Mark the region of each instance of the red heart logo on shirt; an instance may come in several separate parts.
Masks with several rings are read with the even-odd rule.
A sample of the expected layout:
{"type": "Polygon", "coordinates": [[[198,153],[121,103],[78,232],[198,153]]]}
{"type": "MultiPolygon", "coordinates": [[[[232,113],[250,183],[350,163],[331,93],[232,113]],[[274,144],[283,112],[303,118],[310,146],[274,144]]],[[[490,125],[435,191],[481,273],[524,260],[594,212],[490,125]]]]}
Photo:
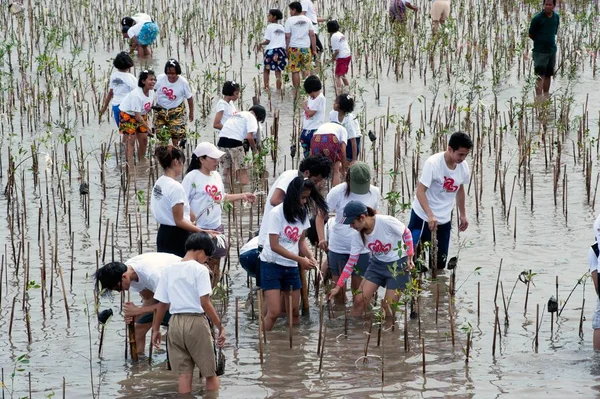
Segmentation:
{"type": "Polygon", "coordinates": [[[144,104],[144,108],[146,112],[150,111],[151,107],[151,103],[149,102],[144,104]]]}
{"type": "Polygon", "coordinates": [[[222,199],[222,195],[218,190],[217,186],[213,185],[206,185],[205,188],[205,192],[215,201],[219,201],[222,199]]]}
{"type": "Polygon", "coordinates": [[[299,231],[298,227],[295,227],[293,228],[289,226],[286,226],[284,230],[284,233],[286,237],[287,237],[295,243],[296,242],[299,240],[299,231]]]}
{"type": "Polygon", "coordinates": [[[162,90],[163,94],[167,96],[169,100],[173,101],[174,100],[178,97],[176,95],[175,97],[173,90],[169,88],[165,87],[163,87],[162,90]]]}
{"type": "Polygon", "coordinates": [[[368,246],[369,250],[374,254],[386,254],[390,251],[392,247],[391,243],[385,244],[385,245],[379,240],[375,240],[375,242],[370,243],[368,246]]]}

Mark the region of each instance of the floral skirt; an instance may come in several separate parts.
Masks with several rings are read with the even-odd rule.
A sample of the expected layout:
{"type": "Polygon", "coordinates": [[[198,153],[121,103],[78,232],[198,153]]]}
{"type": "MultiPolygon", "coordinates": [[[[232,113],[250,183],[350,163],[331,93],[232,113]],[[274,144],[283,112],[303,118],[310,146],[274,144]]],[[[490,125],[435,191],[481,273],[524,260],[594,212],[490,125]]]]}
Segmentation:
{"type": "Polygon", "coordinates": [[[164,128],[167,128],[174,143],[178,143],[182,139],[186,137],[186,132],[187,120],[185,100],[175,108],[169,109],[162,108],[154,112],[154,125],[158,131],[164,128]]]}
{"type": "Polygon", "coordinates": [[[329,158],[333,163],[340,162],[342,159],[341,144],[335,134],[315,134],[312,138],[310,146],[310,154],[313,155],[321,154],[329,158]]]}
{"type": "MultiPolygon", "coordinates": [[[[145,124],[140,123],[136,120],[134,115],[131,115],[121,110],[119,116],[120,117],[119,128],[119,133],[126,135],[134,135],[138,133],[149,133],[147,128],[145,124]]],[[[148,114],[143,114],[142,119],[147,123],[148,121],[148,114]]]]}

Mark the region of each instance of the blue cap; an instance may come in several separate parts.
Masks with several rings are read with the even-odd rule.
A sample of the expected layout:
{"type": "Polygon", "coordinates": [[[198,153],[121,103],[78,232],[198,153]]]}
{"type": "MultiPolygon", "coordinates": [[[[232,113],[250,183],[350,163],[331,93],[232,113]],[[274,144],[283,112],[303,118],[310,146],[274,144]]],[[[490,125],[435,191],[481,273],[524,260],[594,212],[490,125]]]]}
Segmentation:
{"type": "Polygon", "coordinates": [[[341,221],[342,224],[348,225],[352,224],[355,219],[360,216],[367,213],[367,206],[359,201],[349,201],[344,208],[343,213],[343,217],[341,221]]]}

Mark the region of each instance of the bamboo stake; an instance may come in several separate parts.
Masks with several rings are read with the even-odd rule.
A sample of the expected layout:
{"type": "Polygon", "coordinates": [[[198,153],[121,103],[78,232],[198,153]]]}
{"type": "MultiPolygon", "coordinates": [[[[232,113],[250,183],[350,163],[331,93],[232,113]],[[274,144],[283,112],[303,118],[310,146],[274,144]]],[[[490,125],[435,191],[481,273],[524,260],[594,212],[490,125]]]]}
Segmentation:
{"type": "Polygon", "coordinates": [[[422,336],[421,340],[422,356],[422,370],[423,376],[426,372],[426,366],[425,347],[425,340],[422,336]]]}

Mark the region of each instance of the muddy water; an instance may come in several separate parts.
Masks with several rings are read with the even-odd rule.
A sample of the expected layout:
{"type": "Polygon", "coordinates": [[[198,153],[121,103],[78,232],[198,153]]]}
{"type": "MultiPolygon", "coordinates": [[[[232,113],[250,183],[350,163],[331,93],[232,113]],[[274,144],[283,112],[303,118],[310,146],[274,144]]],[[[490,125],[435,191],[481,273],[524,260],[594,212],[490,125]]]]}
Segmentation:
{"type": "MultiPolygon", "coordinates": [[[[559,276],[559,298],[562,302],[587,268],[586,257],[595,211],[587,203],[581,160],[573,161],[574,129],[563,144],[562,166],[568,175],[567,218],[563,213],[560,182],[558,204],[554,206],[552,165],[546,169],[542,146],[530,158],[534,179],[534,210],[530,210],[530,186],[525,194],[521,181],[515,187],[510,218],[504,218],[500,192],[494,192],[495,151],[484,153],[483,196],[476,216],[473,185],[467,200],[470,229],[452,238],[451,257],[461,249],[454,306],[455,342],[453,346],[448,316],[448,274],[439,277],[441,297],[437,324],[435,312],[435,284],[425,280],[421,306],[421,326],[416,319],[408,322],[409,352],[404,349],[403,311],[394,330],[387,326],[377,347],[377,327],[373,328],[366,363],[358,359],[365,354],[367,323],[352,319],[345,338],[343,312],[338,308],[326,319],[327,333],[321,373],[317,353],[319,315],[311,286],[311,311],[294,330],[292,349],[283,321],[268,336],[262,367],[259,363],[257,325],[251,316],[245,273],[232,261],[230,291],[224,318],[228,333],[226,374],[221,380],[221,397],[455,397],[597,396],[599,368],[591,349],[591,316],[595,300],[591,282],[586,283],[583,338],[578,333],[583,293],[579,285],[550,333],[550,315],[545,311],[539,332],[539,350],[534,352],[536,304],[542,306],[555,291],[555,276],[559,276]],[[496,344],[496,357],[492,357],[494,289],[500,260],[504,290],[507,298],[520,271],[531,269],[535,274],[524,315],[526,287],[518,282],[509,307],[509,326],[501,328],[501,337],[496,344]],[[470,322],[474,333],[469,364],[465,364],[466,335],[458,327],[470,322]],[[234,338],[235,298],[240,298],[239,343],[234,338]],[[422,374],[420,335],[425,339],[426,375],[422,374]],[[481,310],[477,318],[477,283],[481,284],[481,310]],[[491,224],[494,210],[495,243],[491,224]]],[[[136,234],[133,189],[128,207],[133,221],[132,246],[122,198],[118,209],[121,171],[113,155],[106,162],[106,197],[100,184],[99,147],[114,137],[116,127],[105,118],[99,125],[92,110],[91,123],[81,126],[72,108],[65,114],[70,116],[76,142],[81,135],[90,169],[90,225],[86,225],[83,200],[79,197],[74,140],[67,144],[73,161],[73,177],[69,183],[66,170],[58,177],[64,159],[59,127],[52,124],[53,136],[39,151],[50,153],[55,146],[59,167],[40,174],[40,185],[34,188],[30,159],[20,154],[19,176],[24,171],[27,212],[24,254],[17,256],[21,236],[17,227],[12,238],[9,217],[24,211],[20,179],[16,197],[0,197],[0,208],[7,210],[0,224],[0,247],[7,262],[3,269],[0,315],[0,364],[7,398],[28,395],[30,376],[32,397],[60,395],[65,380],[66,397],[92,397],[92,390],[103,397],[173,397],[176,389],[175,377],[164,369],[164,353],[156,354],[152,364],[124,361],[125,330],[118,297],[101,299],[100,308],[112,307],[116,314],[106,327],[102,357],[98,356],[100,330],[95,320],[92,285],[88,277],[96,269],[96,250],[105,261],[137,255],[136,240],[140,238],[144,252],[154,250],[155,224],[146,222],[146,207],[140,204],[141,234],[136,234]],[[41,206],[48,280],[44,316],[40,287],[27,291],[32,341],[29,346],[23,303],[24,255],[30,267],[29,280],[40,283],[44,256],[38,236],[38,211],[41,206]],[[55,277],[50,298],[50,267],[56,244],[58,264],[63,270],[71,321],[66,316],[60,280],[55,277]],[[70,285],[71,253],[68,217],[58,194],[61,178],[66,200],[70,200],[74,238],[73,281],[70,285]],[[118,219],[113,236],[110,228],[104,256],[105,227],[118,219]],[[9,334],[13,300],[15,306],[11,340],[9,334]],[[16,360],[26,353],[28,364],[16,360]]],[[[423,128],[427,136],[420,139],[421,161],[428,155],[434,127],[420,121],[433,100],[435,79],[427,72],[427,84],[418,69],[428,63],[425,55],[412,67],[405,61],[402,79],[386,75],[387,59],[378,77],[367,77],[364,60],[353,65],[358,114],[372,127],[389,112],[393,117],[385,137],[384,172],[392,168],[395,124],[411,110],[412,134],[407,141],[408,155],[400,160],[410,174],[416,129],[423,128]]],[[[107,61],[121,45],[114,25],[123,11],[121,5],[110,1],[99,5],[54,3],[43,10],[27,4],[23,24],[19,29],[16,18],[4,14],[6,44],[12,32],[22,32],[23,48],[32,48],[33,62],[41,51],[31,46],[30,17],[36,27],[44,14],[48,25],[76,21],[71,31],[74,37],[85,36],[74,74],[79,72],[86,100],[94,110],[90,79],[100,88],[109,72],[107,61]],[[84,72],[87,58],[95,61],[93,79],[84,72]],[[103,27],[90,37],[85,27],[92,24],[103,27]]],[[[150,65],[159,72],[168,56],[177,56],[197,90],[198,108],[204,95],[216,99],[219,84],[203,72],[217,70],[216,62],[234,63],[227,75],[245,84],[241,108],[246,108],[255,92],[252,80],[257,74],[253,54],[240,59],[239,43],[231,56],[226,47],[222,57],[199,33],[191,38],[196,53],[185,52],[174,31],[180,28],[187,9],[176,2],[164,3],[143,4],[164,17],[163,34],[150,65]]],[[[339,4],[317,2],[322,14],[350,22],[358,16],[363,23],[347,33],[355,49],[373,45],[373,30],[385,22],[377,17],[385,6],[377,2],[351,2],[345,11],[339,4]],[[366,45],[360,41],[364,30],[366,45]]],[[[587,57],[570,86],[566,75],[559,77],[552,88],[557,99],[569,86],[573,92],[572,123],[582,112],[587,95],[589,136],[598,137],[598,97],[587,57]]],[[[15,155],[21,142],[26,150],[33,139],[40,143],[47,130],[40,125],[19,139],[24,104],[16,95],[14,108],[3,94],[2,185],[7,185],[8,148],[15,155]],[[7,138],[12,125],[17,137],[7,138]]],[[[291,168],[288,150],[294,120],[289,90],[283,100],[273,96],[271,108],[280,110],[280,158],[275,166],[277,172],[291,168]]],[[[500,113],[508,112],[510,98],[520,100],[525,79],[517,77],[516,55],[497,92],[500,113]]],[[[516,129],[508,129],[503,136],[502,158],[507,168],[507,202],[518,163],[516,129]]],[[[470,88],[467,81],[454,78],[451,85],[442,80],[436,102],[447,110],[454,86],[464,107],[470,88]]],[[[244,14],[247,28],[262,18],[263,2],[247,14],[248,3],[224,3],[222,9],[232,8],[236,21],[244,14]]],[[[188,13],[196,12],[194,31],[204,32],[211,28],[196,21],[216,15],[213,7],[196,4],[188,13]]],[[[481,103],[489,108],[494,101],[489,64],[482,75],[481,103]]],[[[198,121],[192,126],[202,140],[212,140],[213,133],[197,109],[198,121]]],[[[148,191],[148,165],[140,165],[134,175],[138,190],[148,191]]],[[[509,17],[523,30],[532,7],[510,12],[509,17]]],[[[69,93],[59,78],[48,83],[43,76],[38,85],[69,93]]],[[[13,75],[36,87],[36,73],[26,68],[23,77],[17,69],[13,75]]],[[[576,30],[572,10],[561,10],[565,29],[576,30]]],[[[413,37],[418,38],[428,30],[429,20],[421,15],[413,37]]],[[[235,29],[224,32],[214,23],[215,41],[232,39],[235,29]]],[[[334,98],[330,73],[324,82],[329,111],[334,98]]],[[[479,4],[474,27],[492,18],[479,4]]],[[[457,62],[453,75],[469,77],[464,59],[457,62]]],[[[56,51],[57,60],[66,62],[71,45],[67,39],[64,50],[56,51]]],[[[64,119],[54,101],[50,116],[55,123],[64,119]]],[[[501,18],[493,26],[511,31],[517,28],[501,18]]],[[[556,130],[558,114],[550,114],[549,130],[556,130]]],[[[391,47],[392,37],[388,31],[379,44],[391,47]]],[[[390,186],[387,172],[379,183],[387,191],[390,186]]],[[[462,10],[475,5],[457,1],[453,6],[462,10]]],[[[12,63],[18,63],[17,50],[11,47],[12,63]]],[[[424,16],[430,4],[417,2],[424,16]]],[[[447,126],[451,131],[459,127],[457,118],[447,126]]],[[[407,223],[408,210],[396,214],[407,223]]],[[[372,153],[366,150],[365,159],[372,163],[372,153]]],[[[268,105],[268,96],[262,93],[261,102],[268,105]]],[[[270,112],[266,126],[268,131],[273,117],[270,112]]],[[[231,43],[241,42],[239,32],[231,43]]],[[[500,299],[500,319],[505,318],[500,299]]],[[[244,38],[243,55],[249,48],[244,38]]],[[[8,73],[6,61],[0,70],[8,73]]],[[[137,69],[149,65],[139,61],[137,69]]]]}

